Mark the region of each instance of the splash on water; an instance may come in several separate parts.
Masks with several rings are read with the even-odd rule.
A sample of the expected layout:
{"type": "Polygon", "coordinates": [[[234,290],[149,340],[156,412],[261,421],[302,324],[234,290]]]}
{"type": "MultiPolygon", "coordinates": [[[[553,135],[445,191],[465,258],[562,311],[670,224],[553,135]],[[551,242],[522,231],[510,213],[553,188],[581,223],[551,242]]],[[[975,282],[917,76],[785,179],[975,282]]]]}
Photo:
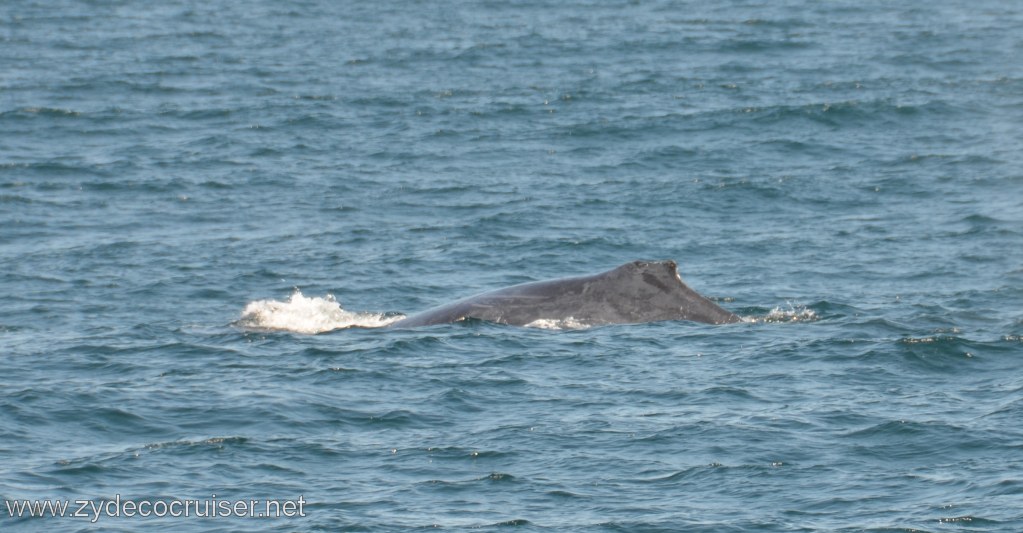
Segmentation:
{"type": "Polygon", "coordinates": [[[240,327],[259,330],[288,331],[297,333],[314,334],[349,328],[377,328],[386,326],[403,318],[404,315],[367,312],[354,312],[345,310],[332,294],[328,294],[324,297],[305,297],[297,288],[287,301],[281,301],[269,299],[250,302],[243,311],[241,317],[235,324],[240,327]]]}
{"type": "Polygon", "coordinates": [[[562,319],[538,319],[524,325],[524,327],[531,328],[558,330],[573,329],[586,329],[591,326],[572,317],[567,317],[562,319]]]}
{"type": "Polygon", "coordinates": [[[791,303],[788,309],[784,309],[777,307],[772,310],[764,316],[750,317],[743,318],[747,321],[759,323],[779,323],[802,322],[812,322],[818,319],[816,312],[811,309],[800,306],[792,306],[791,303]]]}

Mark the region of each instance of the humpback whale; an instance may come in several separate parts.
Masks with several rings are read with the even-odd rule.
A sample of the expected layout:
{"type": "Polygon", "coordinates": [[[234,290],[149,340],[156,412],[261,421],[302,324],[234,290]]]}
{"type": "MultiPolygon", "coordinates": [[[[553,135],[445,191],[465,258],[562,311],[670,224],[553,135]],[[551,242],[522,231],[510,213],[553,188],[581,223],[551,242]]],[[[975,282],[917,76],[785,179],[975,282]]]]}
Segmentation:
{"type": "Polygon", "coordinates": [[[389,327],[404,328],[449,323],[470,319],[520,326],[528,325],[540,320],[572,320],[586,326],[680,320],[719,324],[739,322],[740,318],[689,288],[681,279],[674,260],[659,261],[634,261],[599,274],[526,283],[486,292],[415,314],[394,323],[389,327]]]}

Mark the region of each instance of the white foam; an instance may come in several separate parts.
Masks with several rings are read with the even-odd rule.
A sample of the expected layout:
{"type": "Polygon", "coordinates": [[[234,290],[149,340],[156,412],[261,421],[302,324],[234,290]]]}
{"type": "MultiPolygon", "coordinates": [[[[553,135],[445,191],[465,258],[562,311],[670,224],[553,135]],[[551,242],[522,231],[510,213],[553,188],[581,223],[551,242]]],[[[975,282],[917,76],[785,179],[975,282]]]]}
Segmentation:
{"type": "Polygon", "coordinates": [[[789,309],[775,308],[766,315],[762,317],[757,317],[752,320],[755,322],[773,323],[790,322],[808,322],[817,320],[818,318],[815,312],[811,309],[804,307],[794,307],[790,305],[789,309]]]}
{"type": "Polygon", "coordinates": [[[251,329],[284,331],[311,334],[356,327],[361,328],[377,328],[386,326],[403,318],[405,315],[386,315],[381,313],[363,312],[355,312],[344,310],[332,294],[328,294],[324,297],[305,297],[297,288],[286,302],[269,299],[250,302],[244,309],[240,318],[236,325],[251,329]]]}
{"type": "Polygon", "coordinates": [[[555,330],[574,329],[585,329],[590,327],[590,326],[572,317],[567,317],[563,319],[538,319],[524,325],[524,327],[555,330]]]}

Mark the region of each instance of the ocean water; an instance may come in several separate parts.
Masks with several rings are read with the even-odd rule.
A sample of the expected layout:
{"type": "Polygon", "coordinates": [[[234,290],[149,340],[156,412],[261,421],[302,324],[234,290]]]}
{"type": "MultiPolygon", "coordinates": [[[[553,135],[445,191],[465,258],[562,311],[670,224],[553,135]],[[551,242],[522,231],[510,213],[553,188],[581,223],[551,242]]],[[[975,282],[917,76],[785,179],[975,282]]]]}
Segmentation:
{"type": "Polygon", "coordinates": [[[1023,3],[1005,0],[907,2],[597,1],[420,2],[15,0],[0,4],[0,497],[6,500],[160,501],[304,500],[303,517],[14,517],[0,507],[2,531],[391,531],[514,527],[524,531],[1020,531],[1023,521],[1023,3]],[[676,322],[584,328],[519,328],[477,321],[401,331],[372,327],[476,292],[527,281],[599,272],[636,259],[675,259],[688,284],[746,319],[725,327],[676,322]]]}

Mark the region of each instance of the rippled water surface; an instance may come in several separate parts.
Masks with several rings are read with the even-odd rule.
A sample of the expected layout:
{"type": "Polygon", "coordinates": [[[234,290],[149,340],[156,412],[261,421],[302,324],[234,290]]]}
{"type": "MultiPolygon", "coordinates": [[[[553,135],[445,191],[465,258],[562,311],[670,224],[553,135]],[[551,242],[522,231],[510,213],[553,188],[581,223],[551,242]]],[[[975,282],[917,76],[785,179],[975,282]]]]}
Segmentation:
{"type": "Polygon", "coordinates": [[[390,531],[514,527],[529,531],[1010,531],[1023,529],[1023,5],[1013,1],[849,2],[516,1],[492,2],[169,1],[23,1],[0,6],[0,494],[5,500],[305,499],[304,518],[12,518],[0,507],[3,531],[106,530],[390,531]],[[634,259],[675,259],[686,283],[747,320],[723,326],[671,322],[576,329],[519,328],[475,321],[403,331],[368,327],[484,290],[535,280],[600,272],[634,259]]]}

